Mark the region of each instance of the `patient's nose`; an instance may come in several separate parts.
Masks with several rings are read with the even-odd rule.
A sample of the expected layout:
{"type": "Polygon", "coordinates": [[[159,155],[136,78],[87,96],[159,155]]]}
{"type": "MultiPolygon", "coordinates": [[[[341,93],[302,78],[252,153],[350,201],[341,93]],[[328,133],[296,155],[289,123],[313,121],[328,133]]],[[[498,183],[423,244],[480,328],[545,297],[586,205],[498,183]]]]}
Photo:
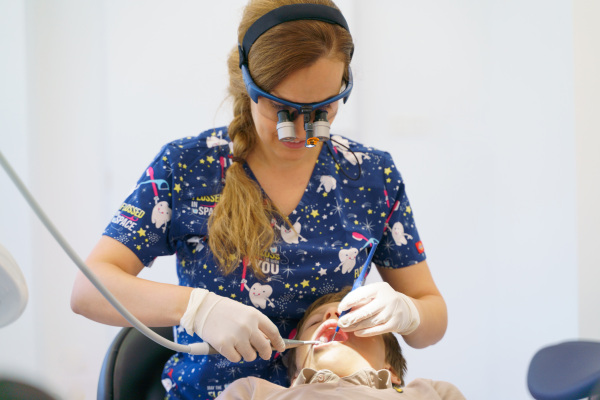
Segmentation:
{"type": "Polygon", "coordinates": [[[326,309],[324,315],[324,321],[330,319],[338,319],[340,315],[337,310],[337,305],[333,306],[332,304],[332,306],[326,309]]]}

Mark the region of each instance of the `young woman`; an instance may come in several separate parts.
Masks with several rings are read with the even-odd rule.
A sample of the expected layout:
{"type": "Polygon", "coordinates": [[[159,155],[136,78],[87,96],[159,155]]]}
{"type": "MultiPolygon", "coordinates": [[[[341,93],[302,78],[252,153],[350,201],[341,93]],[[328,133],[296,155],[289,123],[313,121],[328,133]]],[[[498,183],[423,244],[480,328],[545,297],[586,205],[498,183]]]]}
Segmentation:
{"type": "MultiPolygon", "coordinates": [[[[228,64],[234,117],[228,127],[209,129],[196,137],[181,139],[165,145],[143,173],[136,188],[122,204],[86,262],[123,304],[140,320],[150,326],[175,326],[178,343],[207,341],[224,356],[194,356],[179,353],[166,364],[163,381],[171,398],[213,398],[230,382],[243,376],[257,376],[282,385],[287,383],[285,368],[271,350],[284,351],[283,336],[287,338],[309,304],[316,298],[353,283],[371,248],[380,242],[372,258],[385,282],[363,286],[346,297],[341,306],[354,309],[339,321],[342,329],[364,336],[397,331],[413,347],[425,347],[440,340],[447,326],[446,306],[431,277],[401,177],[390,155],[333,134],[329,139],[329,127],[353,88],[350,63],[353,51],[352,38],[342,15],[332,1],[253,0],[246,6],[238,32],[240,45],[230,54],[228,64]],[[136,276],[157,257],[177,253],[178,286],[144,280],[136,276]]],[[[129,325],[81,274],[75,281],[72,297],[72,310],[94,320],[111,325],[129,325]]]]}

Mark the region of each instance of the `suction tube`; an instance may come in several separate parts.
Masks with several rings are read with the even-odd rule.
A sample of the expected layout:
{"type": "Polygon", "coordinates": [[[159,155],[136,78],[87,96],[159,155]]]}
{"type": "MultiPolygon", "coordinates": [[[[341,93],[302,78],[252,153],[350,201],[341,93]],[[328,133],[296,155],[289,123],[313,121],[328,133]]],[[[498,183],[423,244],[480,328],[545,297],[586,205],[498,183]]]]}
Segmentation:
{"type": "Polygon", "coordinates": [[[187,345],[178,344],[163,337],[154,332],[140,321],[124,307],[100,281],[96,276],[77,254],[56,228],[44,212],[0,151],[0,163],[6,172],[32,209],[51,234],[71,259],[82,272],[121,315],[133,326],[150,339],[159,344],[174,351],[189,353],[195,355],[200,355],[219,354],[216,350],[206,342],[187,345]]]}

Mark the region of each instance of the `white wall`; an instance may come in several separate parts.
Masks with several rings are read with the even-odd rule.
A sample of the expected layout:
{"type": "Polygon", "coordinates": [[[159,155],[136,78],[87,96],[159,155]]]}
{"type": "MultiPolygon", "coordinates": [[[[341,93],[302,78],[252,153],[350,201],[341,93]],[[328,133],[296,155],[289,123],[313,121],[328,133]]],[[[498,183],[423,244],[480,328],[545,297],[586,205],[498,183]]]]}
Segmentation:
{"type": "MultiPolygon", "coordinates": [[[[2,1],[0,5],[0,124],[0,150],[27,182],[29,175],[29,142],[27,134],[27,113],[26,94],[27,86],[25,28],[25,14],[24,1],[2,1]]],[[[0,170],[0,241],[12,254],[22,268],[27,282],[31,284],[34,273],[32,266],[31,247],[31,219],[28,207],[20,198],[20,194],[4,172],[0,170]]],[[[0,329],[0,375],[24,376],[34,377],[37,372],[35,360],[37,352],[34,316],[40,296],[29,289],[30,302],[21,318],[11,325],[0,329]]]]}
{"type": "Polygon", "coordinates": [[[378,8],[358,1],[357,61],[359,65],[357,91],[361,112],[361,139],[392,150],[404,176],[434,276],[448,303],[450,319],[447,335],[440,344],[424,351],[408,349],[409,377],[428,376],[455,382],[469,398],[528,398],[525,383],[528,362],[535,351],[545,343],[577,335],[577,271],[575,218],[573,80],[571,3],[567,1],[484,2],[469,0],[457,2],[425,1],[377,2],[378,8]]]}
{"type": "Polygon", "coordinates": [[[600,18],[600,2],[589,0],[575,0],[574,5],[575,102],[576,130],[577,193],[578,260],[579,268],[579,322],[580,336],[584,338],[600,339],[600,315],[597,308],[600,303],[600,292],[598,288],[600,281],[600,254],[597,250],[600,228],[600,159],[598,155],[600,151],[600,75],[600,27],[597,23],[600,18]]]}
{"type": "MultiPolygon", "coordinates": [[[[85,254],[97,240],[106,219],[97,212],[105,201],[102,196],[104,183],[101,168],[105,161],[103,134],[106,130],[106,93],[103,3],[60,1],[53,2],[17,1],[2,3],[8,13],[2,13],[2,26],[10,27],[11,32],[3,37],[4,60],[15,67],[16,73],[1,74],[9,83],[1,97],[7,105],[6,120],[14,129],[3,132],[2,147],[51,219],[65,235],[79,254],[85,254]],[[10,112],[11,108],[24,114],[24,118],[10,112]]],[[[2,373],[31,380],[64,398],[92,398],[106,342],[109,338],[106,328],[70,313],[69,301],[73,278],[76,270],[71,262],[25,205],[20,197],[14,193],[12,185],[7,183],[7,195],[2,199],[3,211],[17,222],[2,226],[2,232],[26,273],[32,298],[23,318],[27,325],[17,331],[13,326],[2,330],[2,373]]]]}
{"type": "MultiPolygon", "coordinates": [[[[582,101],[573,91],[586,85],[574,77],[573,21],[573,2],[532,0],[500,2],[469,0],[380,1],[338,0],[351,26],[357,47],[354,61],[355,91],[334,125],[336,131],[392,152],[404,176],[433,274],[450,307],[450,325],[444,341],[423,351],[406,348],[410,379],[419,376],[448,380],[458,385],[469,398],[528,399],[525,381],[528,362],[537,349],[550,342],[577,337],[579,320],[596,315],[586,297],[577,289],[578,263],[583,277],[592,277],[594,254],[578,251],[577,244],[598,239],[597,227],[580,225],[593,206],[580,200],[589,196],[589,173],[576,175],[575,165],[594,153],[583,154],[590,133],[575,136],[575,105],[582,101]]],[[[225,60],[236,39],[236,27],[244,1],[216,2],[182,1],[167,5],[159,0],[141,2],[109,0],[90,2],[55,0],[51,7],[42,1],[0,1],[0,115],[2,126],[0,148],[30,186],[49,215],[82,257],[88,253],[115,209],[163,143],[227,122],[225,60]]],[[[0,332],[0,374],[33,379],[64,399],[95,399],[95,385],[104,353],[116,329],[93,323],[71,313],[68,303],[75,268],[31,213],[4,174],[0,171],[0,241],[12,251],[24,270],[33,296],[23,318],[0,332]]],[[[145,278],[175,282],[173,260],[167,258],[142,274],[145,278]]],[[[584,17],[590,1],[579,0],[574,17],[584,17]]]]}

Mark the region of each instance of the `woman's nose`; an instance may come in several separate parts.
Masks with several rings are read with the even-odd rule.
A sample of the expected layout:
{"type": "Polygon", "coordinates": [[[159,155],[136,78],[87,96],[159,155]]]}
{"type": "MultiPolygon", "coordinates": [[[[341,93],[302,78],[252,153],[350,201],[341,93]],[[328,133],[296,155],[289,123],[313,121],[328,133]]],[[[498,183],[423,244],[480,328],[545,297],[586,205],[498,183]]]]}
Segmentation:
{"type": "Polygon", "coordinates": [[[302,115],[301,115],[294,120],[294,126],[296,138],[296,140],[305,140],[306,136],[306,133],[304,129],[304,120],[302,115]]]}

